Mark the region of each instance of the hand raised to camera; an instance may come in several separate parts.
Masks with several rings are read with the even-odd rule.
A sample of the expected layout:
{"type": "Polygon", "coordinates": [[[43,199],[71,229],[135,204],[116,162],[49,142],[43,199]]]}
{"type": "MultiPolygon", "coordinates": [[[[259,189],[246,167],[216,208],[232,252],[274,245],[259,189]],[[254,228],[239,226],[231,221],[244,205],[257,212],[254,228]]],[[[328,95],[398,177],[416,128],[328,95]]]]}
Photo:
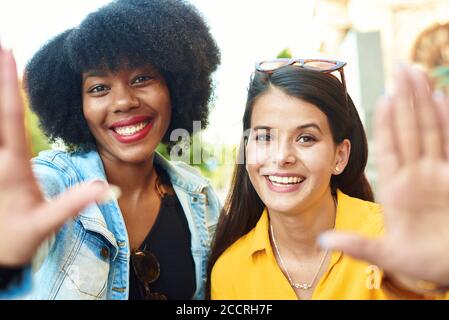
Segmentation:
{"type": "Polygon", "coordinates": [[[444,285],[449,285],[449,255],[447,254],[449,246],[449,105],[444,97],[433,94],[429,80],[423,72],[409,67],[402,67],[397,70],[395,81],[396,89],[390,97],[382,100],[377,106],[375,121],[375,134],[376,160],[379,177],[377,189],[380,202],[384,207],[385,227],[385,236],[375,240],[369,240],[353,234],[335,233],[326,233],[320,240],[323,245],[342,251],[356,258],[368,261],[377,265],[389,273],[435,282],[444,285]]]}
{"type": "Polygon", "coordinates": [[[29,263],[34,256],[40,244],[50,235],[63,225],[66,220],[74,216],[84,207],[103,197],[108,191],[107,185],[100,183],[92,183],[78,186],[64,193],[52,201],[45,201],[33,174],[29,158],[24,122],[24,109],[19,90],[15,60],[11,52],[0,48],[0,267],[18,267],[29,263]]]}

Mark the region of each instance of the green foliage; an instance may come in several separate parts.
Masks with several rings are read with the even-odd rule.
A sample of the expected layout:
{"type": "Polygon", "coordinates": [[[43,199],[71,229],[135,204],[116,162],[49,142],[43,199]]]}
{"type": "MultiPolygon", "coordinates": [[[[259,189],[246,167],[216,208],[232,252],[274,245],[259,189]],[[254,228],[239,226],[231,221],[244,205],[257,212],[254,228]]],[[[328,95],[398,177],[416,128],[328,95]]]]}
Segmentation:
{"type": "MultiPolygon", "coordinates": [[[[201,152],[201,160],[199,164],[194,163],[193,152],[193,148],[191,145],[189,151],[190,162],[186,163],[199,169],[202,175],[206,177],[210,180],[212,185],[217,192],[222,195],[225,196],[232,177],[237,150],[237,146],[231,145],[216,145],[208,144],[203,142],[201,152]]],[[[166,158],[170,160],[170,155],[166,145],[160,144],[157,149],[158,152],[166,158]]]]}
{"type": "Polygon", "coordinates": [[[37,116],[33,113],[27,107],[26,112],[26,123],[27,133],[30,140],[32,156],[37,156],[39,152],[44,150],[51,149],[48,140],[39,128],[37,116]]]}
{"type": "MultiPolygon", "coordinates": [[[[204,176],[209,176],[210,172],[210,170],[206,163],[205,164],[202,160],[198,165],[198,163],[194,163],[193,148],[191,144],[188,150],[189,152],[189,160],[184,162],[188,164],[198,168],[204,176]]],[[[170,152],[168,146],[164,144],[160,144],[157,148],[156,151],[158,152],[167,159],[171,161],[170,152]]],[[[202,152],[204,152],[203,149],[202,152]]]]}
{"type": "Polygon", "coordinates": [[[449,66],[441,66],[434,69],[431,74],[436,80],[437,84],[437,87],[440,88],[444,87],[449,86],[449,66]]]}
{"type": "Polygon", "coordinates": [[[277,58],[292,58],[292,53],[290,49],[288,48],[286,48],[280,52],[277,56],[277,58]]]}

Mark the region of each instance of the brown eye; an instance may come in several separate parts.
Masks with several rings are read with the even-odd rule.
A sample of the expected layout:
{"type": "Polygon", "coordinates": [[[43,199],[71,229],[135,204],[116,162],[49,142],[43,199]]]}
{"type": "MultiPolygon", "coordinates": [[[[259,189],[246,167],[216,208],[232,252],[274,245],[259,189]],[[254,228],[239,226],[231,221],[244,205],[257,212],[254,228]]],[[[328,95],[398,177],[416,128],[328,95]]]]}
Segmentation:
{"type": "Polygon", "coordinates": [[[88,91],[88,93],[100,93],[106,91],[108,88],[106,86],[102,85],[97,85],[95,86],[88,91]]]}
{"type": "Polygon", "coordinates": [[[134,79],[133,84],[141,84],[149,81],[155,78],[152,77],[147,75],[141,75],[143,76],[138,76],[138,77],[134,79]]]}
{"type": "Polygon", "coordinates": [[[314,137],[310,136],[301,136],[296,140],[301,143],[307,143],[314,142],[317,140],[314,137]]]}

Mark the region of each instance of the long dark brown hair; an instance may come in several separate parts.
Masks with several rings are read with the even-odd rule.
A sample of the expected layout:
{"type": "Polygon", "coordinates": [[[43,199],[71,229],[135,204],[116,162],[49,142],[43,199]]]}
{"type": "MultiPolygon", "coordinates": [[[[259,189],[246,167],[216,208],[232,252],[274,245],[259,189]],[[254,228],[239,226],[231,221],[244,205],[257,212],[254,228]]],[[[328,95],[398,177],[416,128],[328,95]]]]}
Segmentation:
{"type": "MultiPolygon", "coordinates": [[[[337,176],[332,176],[330,183],[332,192],[335,194],[337,188],[346,194],[363,200],[374,201],[373,193],[364,173],[368,156],[368,146],[365,132],[359,116],[352,100],[341,83],[335,76],[289,66],[275,70],[271,75],[257,72],[251,78],[243,121],[243,131],[247,133],[251,126],[251,115],[256,99],[274,87],[281,90],[288,95],[303,100],[316,106],[327,116],[334,142],[337,146],[345,139],[351,140],[351,151],[348,163],[343,172],[337,176]]],[[[218,223],[212,247],[208,268],[207,293],[210,298],[210,277],[213,266],[222,253],[237,240],[254,228],[260,218],[265,206],[252,185],[245,167],[245,163],[237,162],[234,171],[231,187],[218,223]]],[[[239,159],[245,158],[246,137],[243,136],[239,151],[239,159]]]]}

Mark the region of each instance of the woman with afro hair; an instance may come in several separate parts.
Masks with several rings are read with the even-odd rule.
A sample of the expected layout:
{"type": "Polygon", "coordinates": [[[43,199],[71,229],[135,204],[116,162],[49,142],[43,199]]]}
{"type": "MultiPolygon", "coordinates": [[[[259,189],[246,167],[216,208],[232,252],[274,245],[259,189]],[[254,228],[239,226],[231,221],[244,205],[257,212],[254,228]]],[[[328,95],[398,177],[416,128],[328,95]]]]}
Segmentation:
{"type": "MultiPolygon", "coordinates": [[[[78,27],[65,31],[44,45],[26,66],[24,81],[32,110],[38,115],[41,126],[51,141],[62,141],[68,149],[44,151],[27,165],[23,128],[18,117],[8,122],[11,130],[3,137],[12,141],[4,163],[19,169],[2,173],[2,184],[9,175],[13,190],[21,190],[19,203],[10,204],[16,212],[28,212],[15,233],[9,228],[11,242],[16,250],[0,246],[0,285],[10,297],[24,295],[32,299],[200,299],[205,297],[206,263],[220,208],[219,202],[208,181],[186,164],[166,160],[155,150],[161,142],[170,144],[170,134],[175,128],[193,132],[193,121],[201,121],[203,128],[207,123],[212,85],[211,75],[220,63],[220,52],[203,19],[194,7],[182,0],[116,0],[88,15],[78,27]],[[121,190],[120,198],[108,196],[114,190],[121,190]]],[[[5,83],[14,77],[12,55],[2,50],[5,83]]]]}

